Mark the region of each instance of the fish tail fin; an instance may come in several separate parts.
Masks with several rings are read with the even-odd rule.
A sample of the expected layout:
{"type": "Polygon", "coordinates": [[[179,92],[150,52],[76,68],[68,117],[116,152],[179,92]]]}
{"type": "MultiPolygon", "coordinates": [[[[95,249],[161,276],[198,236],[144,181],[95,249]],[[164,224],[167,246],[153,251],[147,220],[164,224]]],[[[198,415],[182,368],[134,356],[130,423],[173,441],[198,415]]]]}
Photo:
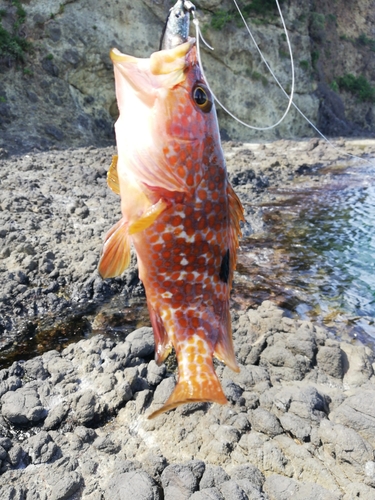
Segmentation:
{"type": "Polygon", "coordinates": [[[212,359],[212,350],[203,336],[199,334],[194,334],[189,337],[188,341],[176,346],[176,352],[178,361],[179,373],[178,382],[169,398],[163,406],[147,417],[150,419],[154,418],[162,413],[175,408],[181,404],[201,402],[214,402],[220,404],[226,404],[227,400],[222,389],[220,382],[215,372],[212,359]]]}
{"type": "Polygon", "coordinates": [[[103,278],[108,278],[118,276],[127,268],[130,263],[130,238],[128,232],[128,224],[123,218],[111,228],[106,235],[101,257],[98,266],[98,271],[103,278]]]}

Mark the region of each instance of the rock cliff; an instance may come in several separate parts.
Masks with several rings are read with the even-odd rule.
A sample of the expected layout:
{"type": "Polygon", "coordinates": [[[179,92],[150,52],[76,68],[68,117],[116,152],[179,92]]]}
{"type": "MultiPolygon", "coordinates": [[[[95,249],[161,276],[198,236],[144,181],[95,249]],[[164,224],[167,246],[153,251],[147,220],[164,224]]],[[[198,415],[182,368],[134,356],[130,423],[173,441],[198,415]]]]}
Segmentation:
{"type": "MultiPolygon", "coordinates": [[[[168,0],[121,1],[75,0],[0,0],[0,146],[12,152],[58,147],[113,144],[113,124],[117,115],[112,66],[108,53],[114,46],[127,53],[144,58],[157,49],[164,21],[173,2],[168,0]]],[[[370,135],[375,133],[374,111],[375,93],[375,0],[334,1],[314,0],[307,2],[284,0],[282,6],[294,52],[296,72],[296,105],[328,135],[370,135]]],[[[287,101],[260,59],[230,0],[203,0],[196,3],[205,38],[216,49],[210,53],[205,49],[203,58],[207,76],[215,93],[236,115],[253,125],[269,126],[282,116],[287,101]]],[[[243,11],[264,54],[286,90],[290,90],[291,74],[287,46],[277,11],[271,1],[261,2],[242,2],[243,11]]],[[[314,131],[293,108],[285,121],[275,130],[264,132],[254,132],[239,125],[219,110],[219,116],[223,138],[245,140],[301,137],[315,135],[314,131]]]]}

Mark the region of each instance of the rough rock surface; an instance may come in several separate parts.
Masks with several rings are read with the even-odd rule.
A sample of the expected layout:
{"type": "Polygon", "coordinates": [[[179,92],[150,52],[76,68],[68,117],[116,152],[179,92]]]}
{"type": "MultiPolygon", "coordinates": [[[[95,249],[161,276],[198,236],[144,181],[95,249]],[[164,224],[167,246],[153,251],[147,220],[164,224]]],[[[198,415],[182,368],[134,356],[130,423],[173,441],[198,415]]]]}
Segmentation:
{"type": "MultiPolygon", "coordinates": [[[[271,301],[265,301],[256,309],[236,307],[232,312],[235,350],[242,370],[237,374],[217,362],[216,369],[229,402],[226,406],[204,403],[183,406],[149,421],[146,416],[164,403],[175,384],[175,364],[157,366],[153,359],[154,343],[151,329],[144,326],[124,335],[124,340],[97,335],[43,353],[30,359],[14,361],[0,372],[0,498],[6,500],[146,499],[243,500],[323,499],[346,500],[375,498],[375,412],[375,360],[373,350],[359,342],[339,340],[332,333],[312,322],[293,318],[271,301]]],[[[105,187],[105,174],[113,149],[97,150],[91,148],[50,153],[40,153],[0,159],[1,192],[0,230],[2,255],[0,277],[3,350],[12,343],[41,342],[39,326],[48,316],[52,322],[66,320],[78,331],[77,308],[91,325],[100,324],[106,331],[106,315],[98,310],[101,303],[116,294],[121,302],[131,293],[143,299],[135,268],[120,279],[103,282],[95,272],[103,234],[118,217],[119,200],[105,187]],[[22,341],[22,325],[34,324],[22,341]]],[[[288,185],[324,163],[337,160],[337,152],[317,140],[293,143],[286,141],[262,145],[225,144],[229,174],[245,206],[247,221],[243,232],[249,234],[261,226],[260,202],[272,199],[272,186],[288,185]]],[[[357,154],[365,147],[373,155],[374,143],[346,143],[346,150],[357,154]]]]}
{"type": "MultiPolygon", "coordinates": [[[[346,343],[332,340],[327,331],[308,322],[288,318],[281,309],[268,300],[257,309],[243,313],[249,324],[261,324],[256,336],[264,338],[258,364],[242,364],[239,375],[218,364],[216,369],[230,403],[225,406],[205,403],[186,405],[152,420],[147,420],[147,415],[165,401],[174,385],[174,375],[163,365],[157,368],[153,359],[153,337],[151,328],[136,329],[124,342],[117,342],[99,335],[70,345],[60,353],[53,350],[26,362],[17,362],[0,372],[2,383],[13,381],[0,400],[0,491],[2,499],[167,499],[225,499],[286,499],[291,497],[306,500],[318,498],[347,500],[358,497],[367,500],[375,497],[375,416],[373,406],[375,398],[374,352],[363,352],[362,345],[353,345],[347,361],[350,368],[359,352],[370,368],[367,381],[344,383],[344,375],[328,374],[319,364],[320,353],[334,345],[336,359],[341,357],[346,343]]],[[[249,340],[238,332],[239,319],[234,321],[234,340],[237,354],[249,340]]]]}

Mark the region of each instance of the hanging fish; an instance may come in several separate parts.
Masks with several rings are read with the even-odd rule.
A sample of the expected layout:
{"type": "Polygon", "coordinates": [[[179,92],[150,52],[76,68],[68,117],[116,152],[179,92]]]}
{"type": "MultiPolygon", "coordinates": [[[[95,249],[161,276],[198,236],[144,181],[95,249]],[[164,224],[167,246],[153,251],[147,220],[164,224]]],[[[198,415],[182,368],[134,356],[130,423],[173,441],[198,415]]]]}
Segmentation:
{"type": "MultiPolygon", "coordinates": [[[[235,265],[243,208],[228,179],[219,134],[218,124],[212,96],[205,82],[197,60],[195,40],[184,35],[170,42],[176,31],[168,26],[174,9],[179,8],[189,12],[190,2],[179,1],[171,11],[161,47],[170,47],[154,53],[148,59],[141,59],[120,53],[116,48],[110,52],[114,67],[117,100],[120,114],[115,126],[118,155],[114,157],[108,176],[108,184],[121,198],[122,218],[106,235],[99,267],[100,274],[105,278],[119,276],[129,264],[131,242],[136,250],[140,277],[145,287],[149,312],[154,332],[157,364],[162,363],[174,347],[178,362],[178,382],[173,392],[163,407],[149,417],[153,417],[183,403],[207,401],[223,404],[227,402],[213,365],[213,355],[235,371],[239,371],[233,348],[229,307],[229,297],[235,265]]],[[[187,23],[189,16],[185,15],[180,22],[187,23]]]]}

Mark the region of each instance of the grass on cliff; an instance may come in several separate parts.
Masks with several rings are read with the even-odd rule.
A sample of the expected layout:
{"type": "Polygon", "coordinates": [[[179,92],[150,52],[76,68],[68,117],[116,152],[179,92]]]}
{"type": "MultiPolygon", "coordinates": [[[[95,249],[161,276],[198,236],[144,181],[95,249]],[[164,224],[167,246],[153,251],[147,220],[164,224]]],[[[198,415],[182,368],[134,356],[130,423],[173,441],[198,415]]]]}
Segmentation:
{"type": "Polygon", "coordinates": [[[26,12],[23,8],[19,0],[13,0],[9,2],[10,6],[15,8],[15,19],[13,23],[11,32],[4,28],[2,24],[2,19],[8,15],[8,11],[5,9],[0,9],[0,18],[1,22],[0,27],[0,58],[6,58],[18,62],[24,62],[25,58],[25,53],[31,48],[31,44],[25,39],[18,35],[20,27],[26,20],[26,12]]]}
{"type": "Polygon", "coordinates": [[[359,100],[363,102],[366,101],[370,102],[375,103],[375,87],[372,86],[366,78],[365,76],[361,75],[357,77],[352,74],[347,74],[343,76],[336,79],[336,82],[340,90],[344,90],[348,91],[354,95],[358,97],[359,100]]]}
{"type": "MultiPolygon", "coordinates": [[[[253,14],[263,17],[266,17],[270,15],[274,15],[277,10],[276,4],[274,0],[251,0],[253,1],[243,3],[240,7],[244,17],[248,17],[253,14]]],[[[211,21],[211,27],[216,30],[222,30],[226,24],[234,20],[242,26],[242,21],[238,12],[237,9],[226,10],[220,9],[213,14],[211,21]]],[[[282,4],[284,0],[279,0],[279,3],[282,4]]]]}

